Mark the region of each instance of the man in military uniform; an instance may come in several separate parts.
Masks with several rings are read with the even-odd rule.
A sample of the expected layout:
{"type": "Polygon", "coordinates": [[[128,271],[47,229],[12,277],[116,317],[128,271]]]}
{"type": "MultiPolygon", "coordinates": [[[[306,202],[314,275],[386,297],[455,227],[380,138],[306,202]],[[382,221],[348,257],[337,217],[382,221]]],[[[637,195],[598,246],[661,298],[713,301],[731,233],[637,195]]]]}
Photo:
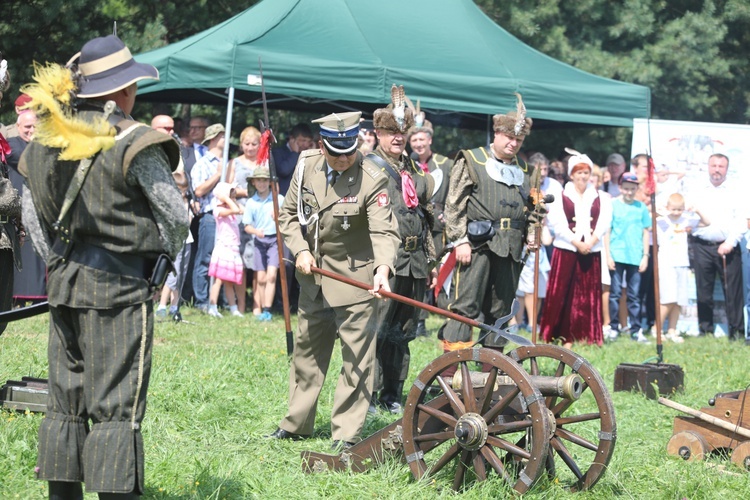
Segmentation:
{"type": "Polygon", "coordinates": [[[51,65],[36,72],[35,83],[24,89],[33,98],[30,105],[40,117],[35,140],[25,149],[19,169],[27,177],[31,196],[24,195],[23,208],[34,246],[47,263],[50,321],[48,352],[50,393],[45,418],[40,425],[37,476],[49,482],[50,498],[83,498],[81,482],[85,480],[87,492],[98,492],[101,499],[134,498],[144,492],[144,455],[140,426],[144,415],[150,375],[153,334],[153,297],[163,253],[174,259],[187,234],[187,216],[171,172],[178,166],[179,150],[175,140],[131,119],[139,79],[159,79],[156,67],[135,62],[126,46],[115,35],[89,40],[67,66],[51,65]],[[82,101],[69,108],[68,92],[71,87],[82,101]]]}
{"type": "MultiPolygon", "coordinates": [[[[403,88],[394,85],[392,91],[392,103],[387,107],[374,111],[373,121],[379,143],[375,151],[367,156],[385,173],[388,180],[389,198],[398,223],[401,242],[396,253],[395,274],[390,281],[391,290],[400,295],[419,300],[424,297],[428,282],[433,286],[438,274],[428,266],[435,258],[435,250],[430,231],[432,224],[432,213],[429,204],[434,188],[434,179],[420,168],[404,152],[406,144],[406,132],[414,125],[414,111],[406,107],[403,88]]],[[[379,370],[376,386],[379,390],[378,404],[392,413],[402,413],[402,385],[408,374],[410,357],[409,342],[415,338],[419,312],[418,308],[396,301],[389,301],[379,312],[377,357],[379,370]]]]}
{"type": "MultiPolygon", "coordinates": [[[[532,206],[529,200],[531,168],[516,156],[530,131],[533,121],[525,116],[525,108],[518,94],[517,111],[493,116],[494,139],[489,148],[483,147],[459,152],[452,170],[445,211],[445,227],[447,239],[453,243],[456,262],[449,298],[451,311],[471,319],[477,319],[484,313],[484,323],[491,324],[510,312],[522,268],[521,253],[526,239],[528,218],[532,206]]],[[[471,326],[449,319],[441,328],[439,334],[445,352],[468,347],[472,339],[471,326]]],[[[507,340],[487,338],[484,342],[485,346],[503,347],[507,340]]]]}
{"type": "Polygon", "coordinates": [[[335,393],[331,419],[333,448],[347,447],[359,440],[367,412],[374,380],[376,302],[372,298],[381,289],[390,291],[388,279],[392,273],[395,250],[399,242],[397,224],[391,210],[386,174],[364,158],[356,149],[360,112],[330,114],[313,122],[320,125],[319,150],[303,151],[279,215],[279,226],[287,246],[296,259],[297,278],[301,286],[298,309],[298,325],[290,375],[288,412],[270,438],[295,440],[310,437],[313,432],[318,398],[328,369],[334,345],[338,337],[342,344],[343,366],[335,393]],[[374,283],[370,292],[342,284],[330,278],[311,273],[311,265],[363,282],[374,283]]]}
{"type": "MultiPolygon", "coordinates": [[[[444,235],[444,210],[445,202],[448,191],[450,171],[453,165],[453,160],[432,151],[433,128],[431,122],[425,119],[423,113],[418,113],[415,117],[415,125],[408,131],[409,141],[412,151],[412,157],[420,168],[432,176],[435,184],[432,195],[429,202],[432,208],[434,220],[432,228],[432,236],[437,256],[441,255],[445,246],[444,235]]],[[[420,310],[419,319],[416,332],[417,336],[428,336],[425,321],[430,314],[425,310],[420,310]]],[[[424,302],[432,305],[436,305],[435,295],[432,290],[426,290],[424,302]]],[[[446,293],[440,289],[441,303],[445,301],[446,293]]]]}

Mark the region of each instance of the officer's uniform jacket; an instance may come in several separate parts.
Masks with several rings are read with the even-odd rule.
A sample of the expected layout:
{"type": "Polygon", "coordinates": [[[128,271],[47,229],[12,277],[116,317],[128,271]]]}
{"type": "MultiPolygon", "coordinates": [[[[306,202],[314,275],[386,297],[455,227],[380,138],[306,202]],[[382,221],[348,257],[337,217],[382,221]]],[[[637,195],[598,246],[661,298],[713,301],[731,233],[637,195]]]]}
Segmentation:
{"type": "MultiPolygon", "coordinates": [[[[72,247],[70,258],[64,259],[60,252],[64,246],[58,237],[47,259],[49,273],[48,294],[51,305],[58,306],[104,308],[124,306],[144,302],[150,298],[147,282],[151,271],[147,267],[165,250],[150,204],[139,186],[127,184],[126,177],[131,162],[136,155],[148,147],[157,144],[162,146],[170,162],[170,168],[173,172],[179,162],[179,148],[172,138],[141,124],[125,119],[117,119],[115,146],[94,156],[90,171],[70,211],[70,239],[72,247]],[[117,258],[118,254],[144,259],[144,269],[140,276],[103,270],[101,263],[86,262],[86,252],[77,252],[76,245],[99,247],[117,258]]],[[[57,159],[60,150],[44,147],[32,140],[21,159],[20,170],[27,176],[34,205],[39,216],[43,234],[51,238],[55,236],[53,225],[60,214],[70,181],[79,165],[79,161],[61,161],[57,159]]],[[[90,120],[97,112],[87,111],[77,115],[90,120]]]]}
{"type": "MultiPolygon", "coordinates": [[[[372,283],[375,270],[381,265],[387,265],[393,275],[394,256],[399,243],[397,222],[392,212],[387,185],[387,176],[358,153],[356,162],[339,176],[334,186],[328,186],[328,170],[324,155],[318,150],[308,150],[301,154],[288,191],[279,213],[279,227],[286,245],[295,257],[303,250],[311,251],[318,267],[368,284],[372,283]]],[[[322,290],[324,300],[333,307],[355,304],[372,299],[367,290],[344,285],[337,281],[317,274],[307,275],[296,273],[302,292],[314,300],[322,290]]]]}
{"type": "Polygon", "coordinates": [[[443,236],[445,223],[440,217],[443,213],[449,188],[450,176],[451,171],[454,161],[437,153],[433,153],[427,163],[429,171],[435,180],[435,186],[433,189],[433,196],[429,199],[433,209],[434,221],[432,229],[433,238],[436,244],[436,252],[440,254],[445,244],[443,236]]]}
{"type": "Polygon", "coordinates": [[[492,252],[501,257],[509,257],[520,263],[527,228],[527,215],[532,208],[528,198],[530,190],[530,178],[533,168],[517,158],[513,159],[513,164],[518,165],[525,174],[522,186],[510,186],[494,180],[487,173],[486,164],[491,154],[488,148],[483,147],[459,152],[451,174],[451,185],[447,199],[445,212],[446,226],[445,230],[448,240],[455,242],[466,237],[468,222],[488,220],[496,224],[496,234],[487,244],[492,252]]]}
{"type": "Polygon", "coordinates": [[[384,174],[388,179],[388,190],[390,202],[395,216],[398,222],[400,240],[395,265],[395,275],[400,276],[411,276],[420,279],[429,277],[428,260],[435,260],[435,252],[430,229],[433,217],[431,208],[427,208],[434,189],[434,180],[432,176],[425,174],[408,156],[403,155],[400,162],[396,162],[377,147],[374,153],[392,166],[398,174],[405,169],[409,172],[414,183],[419,203],[418,207],[408,208],[404,201],[402,193],[393,177],[384,170],[384,174]]]}

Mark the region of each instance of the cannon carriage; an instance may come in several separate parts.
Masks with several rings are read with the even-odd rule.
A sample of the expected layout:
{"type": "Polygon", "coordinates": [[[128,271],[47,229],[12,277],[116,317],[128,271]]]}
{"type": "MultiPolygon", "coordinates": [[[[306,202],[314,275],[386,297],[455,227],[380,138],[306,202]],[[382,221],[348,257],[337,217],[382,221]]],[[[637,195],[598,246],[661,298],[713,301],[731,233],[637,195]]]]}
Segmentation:
{"type": "Polygon", "coordinates": [[[444,354],[431,362],[422,370],[410,388],[405,405],[403,417],[339,454],[333,455],[307,451],[302,452],[304,470],[311,473],[332,470],[366,471],[389,457],[399,458],[407,463],[416,480],[429,476],[441,481],[450,482],[455,490],[460,490],[468,484],[500,476],[515,492],[524,493],[544,474],[565,484],[573,491],[589,489],[599,480],[611,459],[616,439],[616,424],[612,401],[601,377],[588,361],[568,349],[554,345],[527,345],[505,354],[497,350],[477,346],[444,354]]]}

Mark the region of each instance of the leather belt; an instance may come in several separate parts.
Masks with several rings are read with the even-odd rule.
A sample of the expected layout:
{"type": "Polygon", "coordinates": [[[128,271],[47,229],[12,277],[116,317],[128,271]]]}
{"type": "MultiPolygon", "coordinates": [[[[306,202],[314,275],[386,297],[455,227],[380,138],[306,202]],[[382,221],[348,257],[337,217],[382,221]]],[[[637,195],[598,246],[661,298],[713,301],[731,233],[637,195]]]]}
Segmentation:
{"type": "Polygon", "coordinates": [[[493,228],[501,230],[508,230],[512,228],[515,229],[524,229],[525,225],[525,221],[518,220],[514,220],[510,218],[501,218],[499,221],[493,222],[493,228]]]}
{"type": "Polygon", "coordinates": [[[65,255],[67,245],[58,238],[52,246],[52,252],[64,259],[88,267],[115,274],[120,274],[143,279],[147,279],[151,276],[156,260],[144,258],[130,254],[121,254],[112,252],[100,247],[78,242],[70,243],[72,246],[67,257],[65,255]]]}

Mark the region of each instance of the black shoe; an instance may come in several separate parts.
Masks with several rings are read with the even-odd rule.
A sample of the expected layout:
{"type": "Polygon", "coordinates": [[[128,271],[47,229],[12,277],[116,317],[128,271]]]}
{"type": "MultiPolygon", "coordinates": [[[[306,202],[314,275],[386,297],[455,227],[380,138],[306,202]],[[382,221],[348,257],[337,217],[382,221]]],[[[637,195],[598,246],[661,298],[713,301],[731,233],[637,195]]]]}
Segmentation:
{"type": "Polygon", "coordinates": [[[340,440],[333,440],[332,443],[331,450],[336,451],[343,451],[347,450],[353,446],[354,446],[354,443],[346,441],[340,440]]]}
{"type": "Polygon", "coordinates": [[[417,337],[429,337],[429,332],[426,328],[426,325],[424,320],[420,320],[417,325],[416,331],[415,334],[417,337]]]}
{"type": "Polygon", "coordinates": [[[292,433],[278,427],[273,433],[264,436],[264,438],[273,439],[282,439],[296,441],[309,438],[308,436],[292,433]]]}

